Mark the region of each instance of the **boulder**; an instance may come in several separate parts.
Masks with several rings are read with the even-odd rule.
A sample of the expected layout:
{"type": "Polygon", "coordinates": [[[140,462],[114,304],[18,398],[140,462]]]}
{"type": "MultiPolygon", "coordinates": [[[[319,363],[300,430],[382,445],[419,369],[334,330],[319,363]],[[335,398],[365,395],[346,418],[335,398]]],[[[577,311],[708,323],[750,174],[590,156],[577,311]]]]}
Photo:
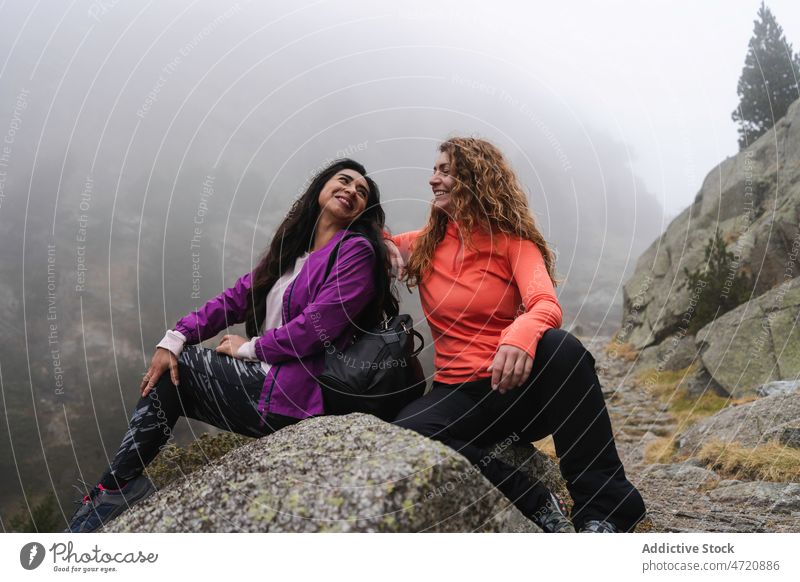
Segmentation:
{"type": "Polygon", "coordinates": [[[697,422],[678,437],[678,453],[682,455],[693,456],[708,442],[715,441],[726,443],[738,442],[741,446],[748,448],[763,444],[776,437],[775,430],[781,427],[795,425],[800,419],[800,392],[786,395],[778,395],[762,398],[746,404],[726,408],[710,417],[697,422]]]}
{"type": "Polygon", "coordinates": [[[795,381],[800,373],[800,277],[797,277],[719,317],[701,329],[696,336],[696,342],[701,354],[702,364],[717,384],[734,397],[756,395],[759,387],[767,383],[791,379],[795,381]]]}
{"type": "Polygon", "coordinates": [[[678,371],[689,367],[699,355],[695,343],[694,335],[674,334],[657,345],[650,346],[641,351],[636,365],[640,368],[650,368],[662,371],[678,371]]]}
{"type": "Polygon", "coordinates": [[[642,478],[654,478],[665,479],[675,481],[687,486],[698,488],[709,488],[717,485],[720,481],[720,477],[714,471],[698,466],[692,461],[672,464],[656,464],[647,466],[642,473],[642,478]]]}
{"type": "Polygon", "coordinates": [[[527,519],[461,455],[437,442],[367,415],[355,414],[344,416],[326,416],[309,419],[242,446],[129,510],[105,529],[114,532],[305,532],[328,531],[389,532],[468,532],[541,531],[527,519]]]}
{"type": "Polygon", "coordinates": [[[751,506],[762,507],[772,512],[787,513],[800,510],[800,483],[782,483],[758,481],[753,482],[744,482],[723,487],[708,492],[709,498],[713,501],[734,504],[744,507],[751,506]]]}
{"type": "Polygon", "coordinates": [[[785,381],[779,381],[769,382],[759,387],[755,390],[756,394],[761,397],[769,396],[777,394],[786,394],[797,391],[800,387],[800,380],[787,380],[785,381]]]}
{"type": "Polygon", "coordinates": [[[766,439],[775,441],[785,446],[795,448],[800,448],[800,422],[792,422],[775,428],[768,431],[764,434],[766,439]]]}
{"type": "Polygon", "coordinates": [[[774,127],[746,149],[722,162],[707,175],[693,203],[671,222],[667,229],[639,258],[634,272],[623,288],[623,323],[618,338],[640,349],[661,343],[671,335],[686,332],[686,317],[695,291],[681,284],[686,280],[684,268],[692,272],[700,269],[705,260],[704,248],[717,229],[721,231],[729,252],[733,252],[741,269],[755,277],[753,296],[760,295],[789,279],[800,275],[800,134],[800,99],[791,105],[786,114],[774,127]]]}
{"type": "Polygon", "coordinates": [[[730,397],[729,392],[718,383],[704,367],[700,364],[694,371],[687,375],[683,384],[688,395],[694,398],[698,398],[705,394],[714,394],[726,398],[730,397]]]}
{"type": "Polygon", "coordinates": [[[723,479],[718,483],[717,488],[726,487],[743,483],[743,481],[735,479],[723,479]]]}
{"type": "MultiPolygon", "coordinates": [[[[497,453],[497,458],[508,464],[521,469],[533,483],[538,479],[550,490],[558,495],[571,507],[571,499],[557,462],[531,445],[517,442],[508,447],[504,447],[497,453]]],[[[496,448],[500,448],[501,442],[496,448]]]]}

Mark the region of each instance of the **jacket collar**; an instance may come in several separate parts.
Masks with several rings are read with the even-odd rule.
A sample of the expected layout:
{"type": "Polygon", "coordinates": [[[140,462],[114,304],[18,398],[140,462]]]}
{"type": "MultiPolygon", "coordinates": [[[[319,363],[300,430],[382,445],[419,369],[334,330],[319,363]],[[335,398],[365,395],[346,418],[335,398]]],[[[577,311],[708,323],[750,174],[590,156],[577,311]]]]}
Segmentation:
{"type": "Polygon", "coordinates": [[[310,253],[312,255],[319,253],[322,255],[326,255],[330,253],[333,249],[333,248],[341,239],[348,231],[346,229],[342,229],[334,234],[328,242],[324,246],[317,250],[310,253]]]}

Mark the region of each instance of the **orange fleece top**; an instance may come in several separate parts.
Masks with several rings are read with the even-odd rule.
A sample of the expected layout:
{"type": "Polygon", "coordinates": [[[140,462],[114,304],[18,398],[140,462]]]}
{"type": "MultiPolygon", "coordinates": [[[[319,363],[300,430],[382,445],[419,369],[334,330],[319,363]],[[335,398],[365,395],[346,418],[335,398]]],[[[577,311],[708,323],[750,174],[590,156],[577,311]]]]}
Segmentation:
{"type": "MultiPolygon", "coordinates": [[[[562,312],[541,253],[534,243],[501,233],[473,232],[471,249],[454,221],[448,224],[445,237],[435,250],[431,272],[424,277],[419,286],[422,307],[432,332],[435,350],[435,381],[450,384],[471,381],[491,376],[487,370],[500,344],[518,347],[534,357],[538,341],[547,329],[561,327],[562,312]]],[[[420,230],[391,236],[392,240],[402,252],[410,252],[420,230]]]]}

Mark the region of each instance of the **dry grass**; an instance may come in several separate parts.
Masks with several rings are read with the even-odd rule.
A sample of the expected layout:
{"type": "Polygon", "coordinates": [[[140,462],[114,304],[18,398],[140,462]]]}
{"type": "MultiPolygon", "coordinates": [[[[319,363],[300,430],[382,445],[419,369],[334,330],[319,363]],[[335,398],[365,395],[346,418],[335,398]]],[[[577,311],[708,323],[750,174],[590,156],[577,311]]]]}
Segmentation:
{"type": "Polygon", "coordinates": [[[228,432],[223,432],[215,435],[204,433],[186,447],[182,447],[171,444],[166,446],[146,469],[147,475],[158,489],[162,488],[180,479],[237,448],[253,440],[252,438],[228,432]]]}
{"type": "Polygon", "coordinates": [[[613,340],[605,346],[605,352],[607,356],[614,359],[619,358],[627,362],[635,361],[639,353],[633,344],[629,343],[623,343],[613,340]]]}
{"type": "Polygon", "coordinates": [[[730,406],[737,406],[755,401],[759,399],[759,396],[753,395],[748,395],[730,400],[730,406]]]}
{"type": "Polygon", "coordinates": [[[669,390],[673,390],[687,378],[694,374],[697,370],[697,364],[694,364],[689,367],[674,371],[670,370],[659,370],[651,368],[640,371],[637,376],[637,380],[642,383],[650,390],[659,393],[669,390]]]}
{"type": "Polygon", "coordinates": [[[709,391],[698,397],[691,396],[681,385],[685,379],[691,377],[696,370],[696,364],[687,368],[675,371],[669,371],[645,370],[638,378],[648,392],[662,403],[667,404],[670,415],[675,419],[680,430],[684,430],[689,426],[702,419],[708,417],[733,404],[739,404],[753,399],[744,398],[734,401],[709,391]]]}
{"type": "Polygon", "coordinates": [[[648,533],[655,532],[655,525],[652,520],[651,516],[647,515],[636,527],[634,531],[636,533],[648,533]]]}
{"type": "Polygon", "coordinates": [[[730,404],[730,399],[724,398],[712,393],[706,393],[697,398],[691,398],[686,391],[681,389],[676,392],[672,398],[668,400],[669,407],[669,411],[676,419],[682,430],[701,419],[711,416],[716,413],[725,408],[730,404]]]}
{"type": "Polygon", "coordinates": [[[742,447],[739,443],[726,443],[718,441],[712,441],[703,446],[696,457],[702,460],[709,467],[724,477],[743,480],[758,480],[778,482],[795,482],[800,481],[800,450],[786,446],[776,442],[770,442],[751,448],[742,447]]]}
{"type": "Polygon", "coordinates": [[[534,447],[551,458],[557,461],[558,459],[556,454],[554,442],[551,435],[542,439],[534,442],[533,445],[534,447]]]}
{"type": "MultiPolygon", "coordinates": [[[[696,457],[724,478],[783,482],[800,480],[800,451],[772,441],[753,448],[745,448],[738,444],[713,441],[703,446],[696,457]]],[[[638,378],[652,396],[668,406],[668,413],[676,420],[676,429],[681,432],[697,421],[712,415],[727,407],[741,405],[756,400],[757,396],[748,396],[736,399],[721,397],[709,391],[698,397],[691,397],[681,385],[685,379],[691,377],[696,370],[694,366],[681,370],[669,371],[646,370],[638,378]]],[[[677,449],[676,434],[654,440],[645,447],[644,458],[647,463],[674,463],[677,449]]]]}
{"type": "Polygon", "coordinates": [[[675,435],[667,437],[659,437],[647,443],[644,452],[644,461],[648,464],[667,464],[672,462],[678,447],[675,435]]]}
{"type": "Polygon", "coordinates": [[[686,389],[681,387],[682,383],[696,372],[697,363],[687,368],[673,371],[649,369],[639,374],[638,380],[651,396],[667,406],[668,415],[674,419],[676,432],[660,436],[647,444],[644,451],[644,461],[649,464],[665,464],[676,462],[677,444],[678,434],[697,421],[712,415],[733,404],[741,404],[751,399],[745,398],[734,401],[717,395],[709,391],[698,397],[692,397],[686,389]]]}

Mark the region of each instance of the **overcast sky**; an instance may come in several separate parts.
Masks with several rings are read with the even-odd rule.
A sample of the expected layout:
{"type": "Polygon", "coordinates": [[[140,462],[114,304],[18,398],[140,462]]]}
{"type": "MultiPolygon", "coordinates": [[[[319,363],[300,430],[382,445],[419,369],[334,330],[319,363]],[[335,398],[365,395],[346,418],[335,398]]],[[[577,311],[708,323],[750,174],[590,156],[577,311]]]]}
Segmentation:
{"type": "MultiPolygon", "coordinates": [[[[737,103],[736,88],[760,0],[639,1],[480,2],[476,1],[354,2],[299,2],[290,7],[271,3],[189,1],[146,4],[126,1],[27,2],[0,2],[2,72],[8,74],[22,52],[29,51],[36,62],[59,45],[59,38],[91,28],[94,37],[110,30],[109,45],[120,36],[120,25],[130,21],[134,35],[162,44],[179,30],[199,30],[231,5],[237,10],[214,25],[213,35],[243,37],[252,32],[281,39],[281,46],[269,60],[280,63],[282,49],[291,45],[313,44],[331,29],[345,43],[401,60],[409,57],[408,47],[416,43],[426,48],[429,61],[441,61],[441,76],[452,81],[450,59],[476,60],[475,74],[464,82],[464,91],[505,91],[514,86],[516,101],[497,99],[495,105],[516,113],[520,123],[530,122],[530,111],[537,111],[536,94],[561,105],[560,116],[573,115],[579,124],[605,131],[628,147],[632,168],[671,217],[692,201],[706,173],[723,158],[736,152],[736,131],[729,115],[737,103]],[[47,33],[49,43],[35,47],[30,40],[37,28],[47,33]],[[72,23],[76,16],[84,21],[79,31],[72,23]],[[486,62],[497,76],[486,78],[486,62]],[[404,43],[388,32],[400,30],[404,43]],[[159,37],[137,31],[152,29],[159,37]]],[[[791,42],[800,43],[800,3],[790,0],[768,2],[791,42]]],[[[374,81],[381,76],[380,66],[361,72],[362,81],[374,81]]],[[[332,45],[325,56],[337,55],[338,46],[332,45]]],[[[116,47],[117,51],[130,50],[130,42],[116,47]]],[[[128,91],[140,91],[141,87],[127,87],[128,91]]]]}
{"type": "MultiPolygon", "coordinates": [[[[628,146],[632,167],[671,217],[692,201],[706,173],[726,156],[736,153],[736,131],[729,115],[737,103],[736,86],[760,0],[638,1],[480,2],[424,2],[305,2],[292,7],[293,18],[281,19],[289,10],[279,4],[238,2],[170,2],[178,24],[165,17],[158,20],[166,37],[184,22],[202,25],[202,14],[222,14],[226,6],[240,6],[225,25],[228,29],[239,27],[243,36],[259,24],[267,25],[264,34],[273,34],[277,26],[286,45],[311,41],[325,29],[339,27],[341,36],[363,37],[363,50],[386,49],[388,35],[372,34],[382,30],[409,30],[408,40],[429,46],[430,60],[442,62],[440,70],[446,78],[452,55],[434,47],[449,47],[463,54],[481,54],[492,61],[499,76],[526,86],[533,96],[543,91],[587,126],[605,130],[628,146]]],[[[65,14],[78,14],[99,33],[104,27],[113,29],[115,20],[136,14],[138,27],[155,25],[138,12],[143,2],[1,2],[0,8],[5,56],[2,71],[23,51],[33,48],[24,41],[43,19],[53,23],[50,49],[70,30],[65,14]]],[[[769,4],[792,43],[800,43],[800,3],[790,0],[772,0],[769,4]]],[[[482,69],[478,66],[470,90],[481,91],[482,69]]],[[[364,81],[380,77],[379,69],[363,73],[364,81]]],[[[166,8],[158,3],[145,10],[156,14],[166,8]]],[[[496,105],[513,110],[515,104],[499,101],[496,105]]],[[[397,47],[393,56],[404,59],[403,49],[397,47]]],[[[530,109],[537,109],[534,101],[525,102],[530,109]]]]}
{"type": "MultiPolygon", "coordinates": [[[[72,2],[7,0],[0,4],[0,133],[14,138],[6,158],[0,221],[6,233],[35,219],[51,226],[51,237],[73,240],[85,184],[92,183],[91,223],[110,225],[116,220],[141,230],[139,239],[159,244],[163,258],[176,249],[188,252],[187,240],[207,176],[213,176],[217,193],[204,226],[220,229],[205,241],[235,259],[234,272],[253,262],[306,179],[329,158],[346,155],[362,160],[381,186],[390,228],[399,231],[422,226],[432,195],[427,183],[438,142],[452,134],[474,134],[494,140],[511,160],[526,187],[542,231],[558,252],[560,272],[566,279],[562,297],[579,319],[586,304],[596,309],[591,321],[616,322],[623,281],[630,275],[640,254],[695,197],[704,178],[721,160],[737,152],[737,132],[730,115],[738,102],[736,90],[760,1],[588,1],[528,2],[462,0],[397,2],[304,0],[299,2],[196,0],[161,2],[76,0],[72,2]]],[[[769,3],[791,42],[800,43],[800,2],[777,0],[769,3]]],[[[114,245],[94,233],[91,249],[103,252],[114,245]]],[[[19,261],[23,250],[6,246],[0,252],[19,261]]],[[[209,255],[208,268],[217,268],[219,257],[209,255]]]]}
{"type": "MultiPolygon", "coordinates": [[[[580,82],[584,91],[564,89],[564,97],[578,104],[592,122],[616,126],[633,151],[633,167],[671,216],[692,202],[707,172],[722,159],[738,152],[736,128],[729,116],[738,103],[736,88],[761,0],[646,1],[607,1],[594,3],[568,0],[559,2],[531,3],[524,27],[521,20],[515,19],[514,30],[528,29],[530,41],[540,48],[542,56],[533,63],[542,70],[542,79],[559,85],[564,78],[580,82]],[[564,35],[569,39],[556,57],[545,48],[564,35]]],[[[767,2],[796,52],[800,47],[800,1],[776,0],[767,2]]]]}
{"type": "MultiPolygon", "coordinates": [[[[480,20],[470,30],[484,28],[496,42],[482,46],[483,50],[512,54],[503,48],[512,45],[520,48],[514,61],[529,72],[529,83],[547,87],[589,125],[604,127],[630,146],[633,169],[662,204],[668,216],[673,216],[692,202],[706,174],[721,160],[738,152],[736,127],[729,116],[738,103],[736,88],[761,0],[646,1],[616,0],[597,2],[565,0],[557,2],[491,2],[491,10],[480,11],[480,20]]],[[[800,47],[800,1],[776,0],[767,2],[796,52],[800,47]]],[[[462,8],[457,18],[469,23],[470,9],[462,8]]]]}

